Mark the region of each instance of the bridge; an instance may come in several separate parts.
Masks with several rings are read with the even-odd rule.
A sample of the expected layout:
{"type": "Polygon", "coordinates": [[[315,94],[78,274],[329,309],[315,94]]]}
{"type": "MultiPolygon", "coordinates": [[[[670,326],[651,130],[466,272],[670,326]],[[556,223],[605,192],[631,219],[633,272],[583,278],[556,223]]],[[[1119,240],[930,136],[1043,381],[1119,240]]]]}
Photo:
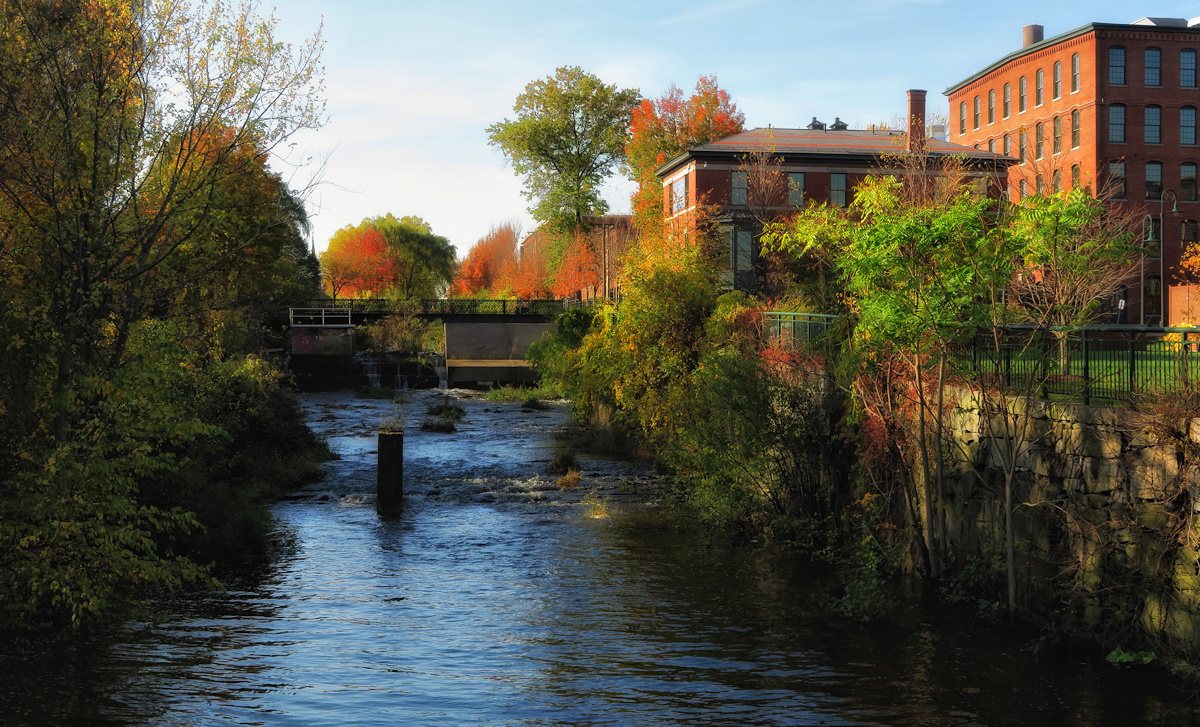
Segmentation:
{"type": "Polygon", "coordinates": [[[448,387],[470,382],[529,382],[536,379],[524,357],[530,345],[553,327],[553,318],[576,302],[570,301],[535,299],[516,300],[498,299],[430,299],[400,302],[367,299],[346,301],[320,300],[305,308],[291,308],[290,317],[293,363],[298,368],[320,366],[322,360],[349,359],[353,356],[353,331],[356,326],[372,323],[390,315],[410,315],[427,320],[440,320],[444,326],[445,354],[445,377],[448,387]]]}

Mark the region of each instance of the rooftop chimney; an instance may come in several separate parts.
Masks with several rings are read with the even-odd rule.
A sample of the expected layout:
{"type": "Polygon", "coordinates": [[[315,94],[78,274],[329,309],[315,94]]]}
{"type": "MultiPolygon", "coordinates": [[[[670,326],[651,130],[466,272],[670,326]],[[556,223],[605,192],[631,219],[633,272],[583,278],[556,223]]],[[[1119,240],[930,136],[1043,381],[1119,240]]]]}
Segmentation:
{"type": "Polygon", "coordinates": [[[806,126],[807,129],[814,130],[822,130],[826,128],[826,125],[822,122],[818,121],[814,115],[810,124],[806,126]]]}
{"type": "Polygon", "coordinates": [[[926,145],[925,132],[926,100],[926,90],[908,90],[908,112],[907,151],[912,154],[924,154],[926,145]]]}
{"type": "Polygon", "coordinates": [[[843,131],[848,129],[848,124],[840,120],[840,117],[835,117],[835,121],[829,127],[830,130],[839,131],[843,131]]]}
{"type": "Polygon", "coordinates": [[[1043,26],[1035,24],[1031,24],[1023,27],[1023,48],[1042,42],[1044,38],[1044,30],[1043,26]]]}

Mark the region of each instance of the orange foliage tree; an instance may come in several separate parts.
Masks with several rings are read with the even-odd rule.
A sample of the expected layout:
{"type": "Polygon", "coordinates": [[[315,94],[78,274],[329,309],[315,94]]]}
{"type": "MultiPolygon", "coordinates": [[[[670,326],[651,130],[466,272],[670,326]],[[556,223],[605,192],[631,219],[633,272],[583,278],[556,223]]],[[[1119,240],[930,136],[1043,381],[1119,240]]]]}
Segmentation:
{"type": "Polygon", "coordinates": [[[597,258],[589,239],[581,234],[577,234],[574,241],[566,250],[554,274],[552,291],[558,296],[568,296],[586,288],[600,284],[597,258]]]}
{"type": "Polygon", "coordinates": [[[516,264],[518,239],[520,235],[519,224],[507,222],[498,226],[494,226],[470,248],[466,257],[460,264],[457,275],[451,287],[452,294],[462,296],[474,296],[484,293],[500,296],[508,287],[505,272],[516,264]]]}
{"type": "Polygon", "coordinates": [[[639,185],[631,200],[636,222],[643,234],[658,230],[662,218],[663,188],[654,171],[665,162],[689,148],[742,132],[745,119],[725,90],[720,89],[715,76],[701,76],[697,82],[692,97],[685,99],[681,90],[673,84],[660,99],[644,100],[633,110],[631,120],[631,137],[626,149],[628,176],[639,185]]]}
{"type": "Polygon", "coordinates": [[[347,226],[337,231],[330,240],[328,248],[320,257],[327,291],[335,298],[339,296],[356,298],[376,296],[381,294],[395,282],[394,266],[382,233],[365,221],[357,226],[347,226]]]}

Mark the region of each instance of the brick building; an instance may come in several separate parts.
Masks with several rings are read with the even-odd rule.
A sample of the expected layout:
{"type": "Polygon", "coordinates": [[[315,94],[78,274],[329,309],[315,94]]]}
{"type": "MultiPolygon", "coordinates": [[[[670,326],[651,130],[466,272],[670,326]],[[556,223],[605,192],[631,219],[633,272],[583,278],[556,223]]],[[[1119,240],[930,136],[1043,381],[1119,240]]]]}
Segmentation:
{"type": "Polygon", "coordinates": [[[1024,27],[1022,47],[946,90],[950,103],[950,139],[960,144],[994,151],[1018,160],[1008,171],[1011,198],[1083,186],[1126,206],[1131,213],[1148,215],[1147,236],[1153,231],[1142,268],[1130,276],[1126,321],[1167,326],[1197,319],[1188,312],[1192,289],[1179,283],[1176,271],[1184,246],[1196,240],[1200,206],[1197,202],[1197,165],[1200,161],[1197,131],[1200,90],[1197,86],[1197,53],[1200,49],[1200,19],[1144,18],[1130,25],[1092,23],[1045,40],[1041,25],[1024,27]],[[1162,294],[1165,285],[1171,296],[1165,301],[1162,294]]]}
{"type": "Polygon", "coordinates": [[[724,241],[727,262],[726,285],[737,290],[759,290],[762,277],[758,240],[763,220],[787,218],[811,200],[846,208],[851,203],[855,186],[871,173],[896,173],[896,158],[908,152],[924,153],[934,160],[948,156],[961,157],[965,162],[967,172],[987,194],[1005,187],[1005,169],[1013,162],[1002,155],[925,136],[925,90],[908,91],[909,130],[851,130],[839,120],[827,126],[815,119],[805,128],[758,128],[692,148],[665,163],[656,171],[664,186],[664,212],[670,221],[702,211],[707,224],[714,224],[724,241]],[[767,157],[777,160],[768,173],[761,170],[767,157]]]}

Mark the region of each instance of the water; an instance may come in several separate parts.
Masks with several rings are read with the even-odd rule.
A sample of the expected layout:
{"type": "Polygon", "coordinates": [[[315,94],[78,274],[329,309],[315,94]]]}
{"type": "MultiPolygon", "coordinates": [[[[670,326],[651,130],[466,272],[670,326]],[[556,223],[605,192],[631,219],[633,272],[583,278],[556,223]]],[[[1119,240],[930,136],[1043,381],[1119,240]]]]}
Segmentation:
{"type": "Polygon", "coordinates": [[[640,503],[656,499],[659,484],[653,473],[628,462],[583,458],[584,486],[563,492],[541,471],[556,451],[547,434],[564,420],[562,407],[539,413],[473,400],[457,435],[419,433],[416,428],[433,394],[416,392],[406,409],[323,394],[307,400],[314,423],[344,455],[324,483],[275,509],[288,551],[265,571],[232,579],[230,593],[163,603],[160,621],[130,622],[66,647],[1,658],[0,720],[5,724],[522,725],[1182,725],[1200,722],[1188,697],[1147,671],[1113,669],[1088,658],[1025,654],[1030,634],[1013,634],[973,619],[973,613],[904,603],[884,622],[865,625],[823,616],[824,576],[787,553],[675,528],[640,503]],[[371,500],[375,427],[382,418],[406,413],[406,511],[389,522],[376,517],[371,500]],[[613,515],[594,519],[582,499],[595,486],[613,515]]]}

